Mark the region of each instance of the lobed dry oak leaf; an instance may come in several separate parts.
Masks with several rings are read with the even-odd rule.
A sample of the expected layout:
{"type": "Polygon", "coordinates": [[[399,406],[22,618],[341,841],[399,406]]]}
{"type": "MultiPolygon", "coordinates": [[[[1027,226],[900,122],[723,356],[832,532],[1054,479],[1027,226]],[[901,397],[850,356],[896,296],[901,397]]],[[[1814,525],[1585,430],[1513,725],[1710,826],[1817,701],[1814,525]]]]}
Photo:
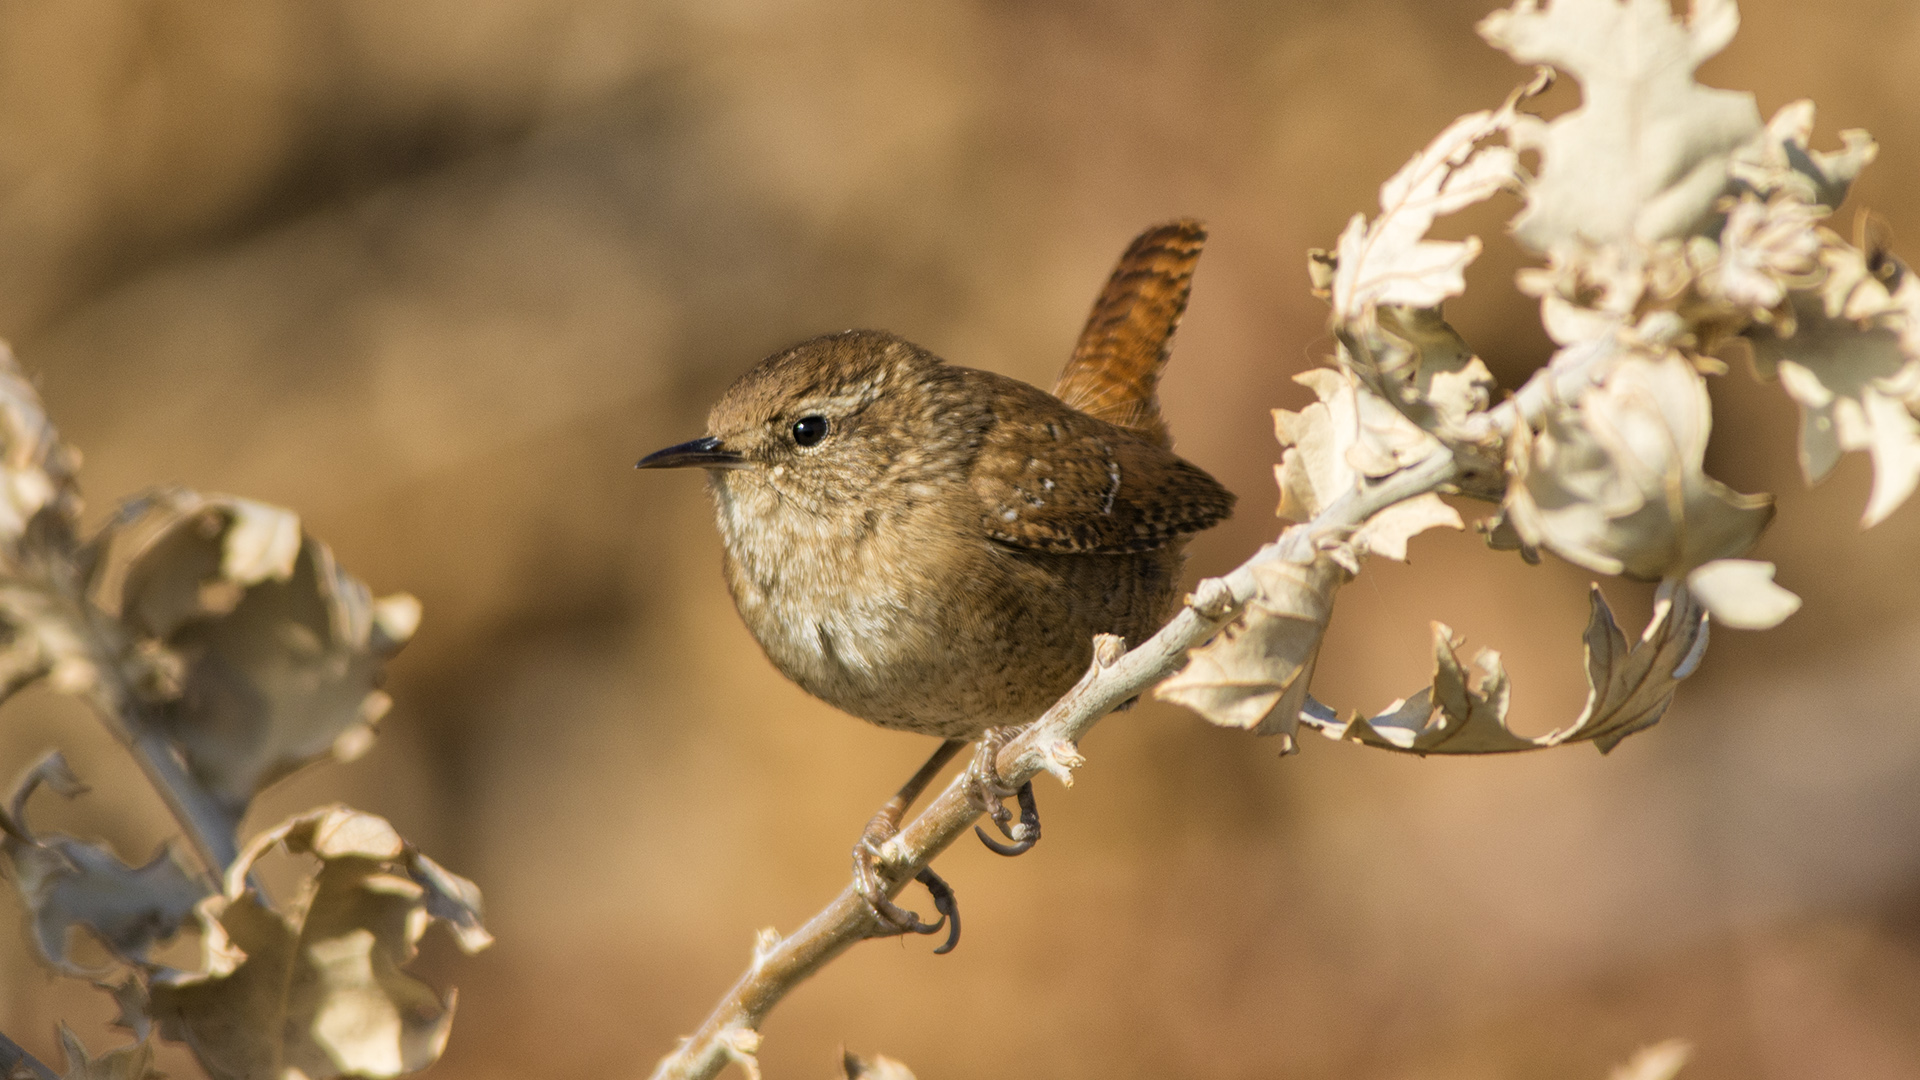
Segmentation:
{"type": "Polygon", "coordinates": [[[150,663],[146,690],[156,705],[159,725],[193,775],[222,804],[234,826],[257,791],[321,756],[349,760],[365,750],[390,701],[377,687],[384,663],[412,636],[421,614],[417,601],[403,594],[375,600],[366,586],[340,568],[325,545],[304,533],[294,513],[247,500],[170,488],[129,502],[95,540],[90,592],[100,607],[121,619],[150,663]]]}
{"type": "MultiPolygon", "coordinates": [[[[1480,240],[1446,241],[1426,239],[1435,221],[1520,184],[1520,169],[1515,151],[1499,142],[1519,116],[1518,105],[1547,86],[1551,76],[1547,72],[1515,92],[1500,109],[1461,116],[1380,187],[1380,214],[1371,222],[1355,214],[1332,250],[1309,253],[1309,271],[1317,293],[1330,300],[1330,319],[1341,346],[1341,361],[1374,393],[1450,445],[1465,449],[1493,447],[1500,433],[1479,415],[1487,406],[1494,384],[1490,372],[1440,314],[1440,302],[1464,290],[1464,270],[1480,252],[1480,240]]],[[[1466,477],[1489,471],[1466,468],[1466,477]]]]}
{"type": "Polygon", "coordinates": [[[1571,742],[1592,741],[1604,754],[1626,737],[1659,721],[1680,682],[1697,667],[1708,641],[1708,616],[1696,597],[1680,582],[1668,581],[1659,590],[1652,619],[1637,642],[1628,642],[1597,587],[1592,591],[1590,617],[1584,640],[1589,695],[1582,713],[1572,724],[1538,738],[1516,734],[1508,725],[1510,683],[1496,651],[1480,650],[1471,671],[1461,663],[1452,631],[1443,624],[1434,623],[1435,672],[1431,686],[1371,717],[1354,716],[1343,723],[1331,709],[1312,701],[1302,720],[1328,737],[1413,754],[1488,754],[1534,750],[1571,742]]]}
{"type": "Polygon", "coordinates": [[[224,891],[199,907],[206,953],[202,972],[159,976],[150,991],[154,1018],[167,1038],[185,1041],[214,1080],[251,1080],[299,1075],[311,1080],[345,1077],[389,1078],[416,1072],[435,1062],[446,1046],[455,1002],[403,971],[430,922],[446,922],[465,951],[474,953],[492,941],[481,924],[479,890],[411,848],[382,818],[334,806],[299,816],[252,840],[228,873],[224,891]],[[254,861],[274,845],[322,860],[319,870],[286,916],[267,909],[246,882],[254,861]]]}
{"type": "MultiPolygon", "coordinates": [[[[1740,494],[1703,474],[1703,460],[1711,425],[1710,404],[1702,377],[1684,357],[1671,350],[1657,354],[1625,352],[1606,368],[1602,380],[1574,402],[1548,409],[1537,432],[1522,422],[1511,440],[1510,483],[1502,516],[1525,545],[1545,548],[1589,570],[1653,580],[1684,577],[1713,561],[1739,557],[1752,547],[1774,513],[1770,496],[1740,494]]],[[[1765,589],[1766,596],[1757,601],[1743,590],[1705,590],[1700,597],[1725,622],[1748,629],[1769,625],[1759,613],[1780,610],[1786,590],[1746,575],[1738,579],[1743,586],[1765,589]]],[[[1798,604],[1785,602],[1780,619],[1798,604]]]]}
{"type": "Polygon", "coordinates": [[[150,1040],[144,1037],[131,1044],[113,1049],[99,1058],[92,1057],[78,1038],[64,1023],[60,1023],[57,1030],[65,1060],[65,1068],[60,1074],[61,1080],[162,1080],[165,1075],[154,1066],[154,1049],[150,1040]]]}
{"type": "Polygon", "coordinates": [[[1425,239],[1435,221],[1513,187],[1518,183],[1518,157],[1512,148],[1489,141],[1506,135],[1519,116],[1516,105],[1528,91],[1521,91],[1500,110],[1480,111],[1459,117],[1380,187],[1381,212],[1371,223],[1356,213],[1342,232],[1330,257],[1322,251],[1314,257],[1326,265],[1325,284],[1335,324],[1359,326],[1369,321],[1375,308],[1386,306],[1431,308],[1464,291],[1464,270],[1480,252],[1479,240],[1441,241],[1425,239]]]}
{"type": "Polygon", "coordinates": [[[879,1054],[869,1062],[843,1049],[842,1062],[842,1080],[916,1080],[910,1069],[900,1062],[879,1054]]]}
{"type": "Polygon", "coordinates": [[[1732,159],[1762,129],[1758,111],[1750,94],[1705,87],[1692,78],[1699,64],[1723,49],[1738,28],[1739,16],[1733,0],[1694,0],[1685,23],[1676,21],[1667,0],[1556,0],[1547,8],[1537,0],[1516,0],[1512,7],[1491,13],[1477,26],[1483,38],[1522,64],[1549,64],[1572,73],[1582,86],[1582,105],[1549,122],[1522,115],[1509,128],[1513,149],[1540,152],[1540,174],[1525,185],[1526,206],[1513,223],[1514,236],[1535,251],[1548,252],[1578,244],[1650,243],[1691,233],[1715,213],[1715,203],[1728,188],[1732,159]]]}
{"type": "Polygon", "coordinates": [[[1888,255],[1864,253],[1829,234],[1820,254],[1824,280],[1816,287],[1793,294],[1790,319],[1754,327],[1746,334],[1757,376],[1777,379],[1801,410],[1800,461],[1809,484],[1825,477],[1845,452],[1865,450],[1873,460],[1873,485],[1862,519],[1863,528],[1877,524],[1905,502],[1920,483],[1920,427],[1911,410],[1920,400],[1920,280],[1888,255]]]}
{"type": "Polygon", "coordinates": [[[193,918],[194,906],[212,891],[209,886],[190,870],[170,844],[140,868],[127,865],[106,847],[55,834],[34,836],[24,814],[27,799],[42,783],[69,798],[85,791],[58,752],[43,756],[19,781],[10,800],[10,812],[0,814],[0,854],[4,854],[8,873],[25,902],[32,938],[44,958],[61,971],[75,975],[100,975],[71,960],[67,951],[72,930],[85,929],[122,961],[143,965],[148,950],[193,918]]]}
{"type": "MultiPolygon", "coordinates": [[[[1276,437],[1284,449],[1275,473],[1280,492],[1279,516],[1305,522],[1366,481],[1383,478],[1438,451],[1438,441],[1344,371],[1313,369],[1294,377],[1320,399],[1299,412],[1274,410],[1276,437]]],[[[1433,527],[1464,528],[1458,513],[1434,494],[1427,493],[1394,505],[1374,516],[1348,541],[1359,554],[1375,553],[1405,562],[1407,542],[1412,536],[1433,527]]],[[[1356,562],[1346,568],[1357,573],[1356,562]]]]}

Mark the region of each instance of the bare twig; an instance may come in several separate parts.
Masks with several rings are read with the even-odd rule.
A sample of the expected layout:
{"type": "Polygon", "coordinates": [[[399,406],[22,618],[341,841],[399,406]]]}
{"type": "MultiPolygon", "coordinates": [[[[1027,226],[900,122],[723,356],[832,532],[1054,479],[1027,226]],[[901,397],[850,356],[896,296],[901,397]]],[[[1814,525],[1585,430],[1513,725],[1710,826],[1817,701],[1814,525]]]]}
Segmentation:
{"type": "MultiPolygon", "coordinates": [[[[1071,769],[1083,763],[1075,745],[1102,717],[1180,668],[1189,650],[1204,643],[1230,622],[1256,591],[1255,565],[1278,560],[1306,563],[1318,557],[1320,543],[1345,539],[1379,511],[1448,482],[1459,468],[1450,452],[1442,450],[1405,469],[1347,493],[1307,523],[1289,528],[1229,575],[1201,582],[1185,608],[1163,630],[1128,652],[1118,638],[1102,635],[1095,642],[1095,661],[1076,687],[1001,750],[995,765],[1005,785],[1016,788],[1044,770],[1070,784],[1071,769]]],[[[723,998],[698,1031],[657,1064],[652,1080],[707,1080],[736,1060],[757,1078],[758,1026],[787,993],[831,960],[880,928],[870,908],[850,884],[833,902],[784,940],[767,931],[756,944],[750,968],[723,998]]],[[[966,777],[960,776],[880,850],[889,896],[897,894],[918,872],[967,830],[982,813],[968,795],[966,777]]]]}

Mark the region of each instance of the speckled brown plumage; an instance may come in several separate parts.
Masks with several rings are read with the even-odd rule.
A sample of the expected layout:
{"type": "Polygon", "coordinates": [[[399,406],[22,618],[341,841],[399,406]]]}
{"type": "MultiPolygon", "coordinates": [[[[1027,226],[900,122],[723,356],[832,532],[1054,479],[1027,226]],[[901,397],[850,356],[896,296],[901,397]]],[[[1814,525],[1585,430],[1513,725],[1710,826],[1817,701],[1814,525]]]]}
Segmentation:
{"type": "Polygon", "coordinates": [[[1172,338],[1189,300],[1192,275],[1207,236],[1200,221],[1182,219],[1144,231],[1125,251],[1094,306],[1072,356],[1054,387],[1054,395],[1073,409],[1135,432],[1164,448],[1172,442],[1158,408],[1157,385],[1170,352],[1172,338]]]}
{"type": "Polygon", "coordinates": [[[706,466],[724,543],[726,577],[739,612],[776,667],[812,694],[875,724],[952,738],[1033,719],[1070,686],[1090,661],[1092,636],[1105,631],[1138,642],[1162,625],[1174,600],[1186,537],[1227,517],[1234,497],[1204,472],[1171,453],[1152,393],[1202,234],[1189,222],[1150,231],[1128,251],[1097,309],[1061,383],[1125,427],[1071,407],[1053,395],[1004,376],[951,365],[890,333],[854,330],[810,340],[767,359],[738,380],[711,412],[707,437],[654,455],[642,464],[706,466]],[[1126,369],[1100,376],[1102,356],[1126,369]]]}

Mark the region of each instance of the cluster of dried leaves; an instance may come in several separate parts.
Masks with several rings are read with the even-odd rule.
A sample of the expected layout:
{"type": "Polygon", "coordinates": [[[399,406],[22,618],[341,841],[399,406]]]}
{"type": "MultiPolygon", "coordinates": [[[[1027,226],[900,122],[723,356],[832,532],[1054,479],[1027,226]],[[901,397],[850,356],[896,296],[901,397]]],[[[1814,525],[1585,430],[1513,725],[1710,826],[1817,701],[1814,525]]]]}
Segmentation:
{"type": "Polygon", "coordinates": [[[1772,564],[1745,559],[1773,514],[1770,496],[1738,494],[1702,471],[1712,414],[1705,379],[1728,371],[1720,356],[1744,352],[1756,377],[1776,381],[1801,409],[1800,457],[1809,483],[1824,478],[1844,451],[1868,451],[1875,475],[1864,524],[1880,522],[1920,485],[1920,287],[1867,217],[1852,243],[1821,225],[1876,150],[1865,132],[1843,131],[1837,152],[1812,149],[1813,104],[1796,101],[1764,124],[1751,95],[1705,87],[1693,75],[1738,29],[1734,0],[1695,0],[1684,22],[1661,0],[1519,0],[1480,22],[1482,37],[1521,63],[1549,65],[1498,109],[1460,117],[1382,186],[1377,217],[1354,216],[1332,249],[1309,258],[1316,289],[1330,303],[1338,366],[1300,376],[1319,401],[1298,412],[1278,411],[1280,514],[1305,522],[1342,498],[1435,455],[1451,456],[1454,476],[1444,487],[1398,504],[1350,534],[1318,536],[1304,560],[1269,566],[1246,613],[1157,691],[1221,724],[1291,739],[1301,722],[1329,736],[1410,753],[1496,753],[1591,740],[1603,751],[1656,721],[1705,649],[1709,620],[1751,630],[1777,625],[1800,601],[1773,581],[1772,564]],[[1543,549],[1595,572],[1660,583],[1653,619],[1636,641],[1622,633],[1596,589],[1585,642],[1590,699],[1576,721],[1538,739],[1515,734],[1507,724],[1508,682],[1497,653],[1484,649],[1467,665],[1449,628],[1435,624],[1433,684],[1373,716],[1341,717],[1306,694],[1335,593],[1370,553],[1403,560],[1409,537],[1433,526],[1464,527],[1442,492],[1499,505],[1479,526],[1490,545],[1537,561],[1543,549]],[[1510,396],[1441,315],[1481,244],[1427,238],[1436,219],[1505,192],[1525,201],[1510,231],[1544,262],[1519,274],[1518,288],[1539,300],[1544,327],[1559,349],[1510,396]],[[1582,105],[1548,122],[1525,109],[1558,68],[1580,82],[1582,105]]]}
{"type": "MultiPolygon", "coordinates": [[[[153,1038],[184,1041],[215,1080],[400,1076],[433,1063],[446,1043],[455,1001],[402,971],[430,923],[444,921],[469,953],[487,945],[477,888],[412,848],[381,818],[334,806],[302,815],[238,845],[237,831],[252,798],[265,787],[319,758],[349,759],[365,751],[390,700],[376,688],[383,664],[413,635],[421,610],[410,595],[374,599],[286,509],[172,488],[129,500],[93,537],[80,539],[77,455],[62,444],[31,384],[0,345],[0,700],[37,681],[87,700],[130,750],[182,826],[191,854],[172,843],[136,867],[105,846],[31,828],[26,809],[39,787],[73,798],[86,790],[58,753],[48,754],[19,781],[0,819],[0,864],[23,898],[33,940],[51,967],[111,992],[134,1041],[96,1058],[65,1028],[66,1078],[132,1080],[153,1077],[153,1038]],[[298,895],[273,901],[260,888],[254,862],[276,848],[307,864],[298,895]],[[198,935],[200,962],[184,971],[155,959],[156,947],[183,933],[198,935]],[[98,947],[76,951],[81,934],[98,947]]],[[[9,1047],[0,1062],[12,1077],[56,1075],[9,1047]]]]}

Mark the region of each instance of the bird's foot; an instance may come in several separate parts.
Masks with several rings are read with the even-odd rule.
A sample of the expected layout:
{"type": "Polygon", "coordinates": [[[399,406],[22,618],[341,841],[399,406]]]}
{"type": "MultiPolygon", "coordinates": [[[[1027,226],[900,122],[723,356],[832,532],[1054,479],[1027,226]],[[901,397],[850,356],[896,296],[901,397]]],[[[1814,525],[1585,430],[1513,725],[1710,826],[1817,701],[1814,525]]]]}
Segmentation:
{"type": "Polygon", "coordinates": [[[1013,843],[1002,844],[976,825],[976,834],[988,849],[1004,856],[1017,856],[1031,849],[1040,839],[1040,823],[1031,781],[1011,789],[1001,781],[995,762],[1000,751],[1020,730],[1012,727],[989,728],[977,743],[975,755],[966,772],[971,801],[993,821],[997,829],[1013,843]],[[1009,797],[1017,797],[1020,812],[1018,822],[1013,824],[1014,815],[1002,802],[1009,797]]]}
{"type": "Polygon", "coordinates": [[[922,868],[915,877],[928,891],[941,918],[929,925],[915,912],[895,903],[889,896],[882,864],[881,848],[898,830],[898,821],[883,808],[869,823],[852,852],[854,886],[880,925],[871,936],[882,937],[909,934],[933,935],[947,928],[948,939],[933,951],[936,955],[948,953],[957,945],[960,929],[957,901],[951,887],[930,868],[922,868]]]}

